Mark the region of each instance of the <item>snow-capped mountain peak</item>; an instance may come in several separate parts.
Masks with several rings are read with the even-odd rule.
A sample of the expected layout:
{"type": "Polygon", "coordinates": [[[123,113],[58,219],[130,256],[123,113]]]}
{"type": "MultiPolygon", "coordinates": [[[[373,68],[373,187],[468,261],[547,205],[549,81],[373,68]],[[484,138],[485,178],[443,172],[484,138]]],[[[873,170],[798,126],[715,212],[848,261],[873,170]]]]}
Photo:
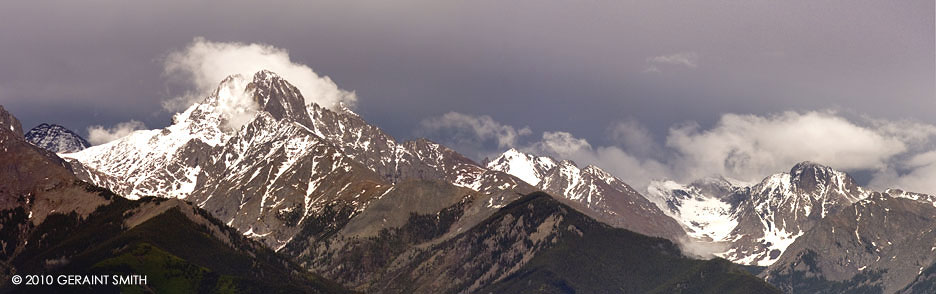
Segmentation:
{"type": "Polygon", "coordinates": [[[275,120],[288,118],[301,123],[303,113],[309,126],[310,124],[303,100],[295,88],[274,74],[267,71],[260,71],[250,81],[239,75],[229,76],[222,80],[212,94],[173,117],[173,124],[163,129],[136,131],[123,138],[63,156],[68,159],[80,162],[87,178],[93,182],[111,189],[131,199],[146,196],[185,198],[196,189],[199,174],[206,163],[212,161],[211,154],[203,154],[205,148],[221,148],[233,137],[241,135],[242,128],[254,120],[270,116],[275,120]]]}
{"type": "Polygon", "coordinates": [[[548,171],[557,166],[556,161],[549,157],[543,156],[536,156],[524,153],[514,148],[511,148],[496,158],[487,163],[487,168],[502,171],[515,176],[534,186],[539,184],[548,171]]]}
{"type": "Polygon", "coordinates": [[[36,146],[57,153],[67,153],[76,152],[91,146],[84,138],[64,127],[56,124],[49,124],[43,123],[26,132],[25,136],[26,140],[36,146]]]}

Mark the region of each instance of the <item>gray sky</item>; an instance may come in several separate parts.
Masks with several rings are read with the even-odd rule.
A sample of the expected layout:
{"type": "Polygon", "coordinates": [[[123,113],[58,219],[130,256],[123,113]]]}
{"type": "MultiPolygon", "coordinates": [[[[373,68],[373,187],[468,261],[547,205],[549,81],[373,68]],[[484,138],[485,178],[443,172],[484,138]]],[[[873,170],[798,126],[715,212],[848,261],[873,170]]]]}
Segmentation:
{"type": "MultiPolygon", "coordinates": [[[[29,128],[43,122],[58,123],[86,135],[90,125],[110,126],[133,119],[151,128],[167,126],[172,113],[160,107],[162,101],[182,94],[183,89],[163,76],[163,63],[168,53],[183,49],[197,37],[216,42],[264,43],[287,50],[292,61],[312,67],[318,74],[330,76],[341,88],[357,92],[358,113],[400,139],[421,135],[447,142],[445,132],[427,131],[424,121],[452,111],[474,116],[486,115],[501,125],[530,128],[533,134],[524,136],[515,145],[533,146],[543,132],[568,132],[588,141],[593,147],[622,145],[609,132],[617,122],[636,122],[656,145],[666,145],[674,127],[695,121],[702,130],[716,128],[724,113],[770,116],[787,111],[836,111],[835,116],[936,124],[934,2],[930,0],[896,1],[649,1],[335,1],[296,4],[277,1],[136,1],[5,1],[0,7],[0,102],[29,128]]],[[[481,140],[477,146],[457,147],[476,157],[501,149],[504,145],[481,140]]]]}

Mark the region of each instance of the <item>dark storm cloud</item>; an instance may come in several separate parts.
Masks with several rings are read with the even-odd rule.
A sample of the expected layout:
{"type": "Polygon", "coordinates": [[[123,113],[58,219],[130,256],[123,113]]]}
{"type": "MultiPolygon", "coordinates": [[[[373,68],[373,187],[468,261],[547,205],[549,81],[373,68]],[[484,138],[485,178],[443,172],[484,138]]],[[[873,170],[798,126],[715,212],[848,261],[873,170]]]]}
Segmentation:
{"type": "Polygon", "coordinates": [[[163,59],[171,52],[185,48],[196,36],[218,42],[262,43],[288,50],[292,61],[309,66],[358,96],[358,113],[400,138],[411,137],[423,119],[454,111],[490,117],[504,125],[529,126],[534,132],[565,131],[596,144],[615,144],[607,135],[608,126],[624,121],[639,121],[655,141],[664,142],[669,128],[686,121],[698,122],[703,128],[715,126],[723,113],[768,115],[790,110],[802,111],[834,109],[845,115],[936,123],[934,88],[934,1],[651,1],[326,1],[315,3],[236,1],[22,1],[0,3],[0,102],[22,119],[25,127],[52,121],[84,133],[88,127],[137,120],[152,128],[168,125],[171,114],[161,108],[161,102],[188,91],[163,76],[163,59]]]}

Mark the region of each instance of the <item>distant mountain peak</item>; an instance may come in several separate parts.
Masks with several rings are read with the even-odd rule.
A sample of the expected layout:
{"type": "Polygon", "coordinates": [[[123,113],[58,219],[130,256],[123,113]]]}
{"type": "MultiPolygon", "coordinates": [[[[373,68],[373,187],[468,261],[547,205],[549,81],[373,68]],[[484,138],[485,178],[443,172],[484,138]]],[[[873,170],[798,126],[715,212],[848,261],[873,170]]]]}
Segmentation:
{"type": "Polygon", "coordinates": [[[503,171],[513,175],[530,184],[536,186],[546,176],[548,171],[555,167],[557,164],[555,160],[549,157],[541,157],[525,153],[515,148],[511,148],[503,153],[499,156],[485,164],[489,168],[495,170],[503,171]]]}
{"type": "Polygon", "coordinates": [[[559,163],[560,166],[568,166],[575,167],[577,168],[578,166],[574,161],[570,160],[561,160],[559,163]]]}
{"type": "Polygon", "coordinates": [[[854,202],[862,198],[864,193],[862,188],[857,184],[853,178],[846,173],[818,163],[808,161],[804,161],[793,166],[789,173],[789,188],[801,193],[811,194],[817,196],[828,196],[835,195],[844,196],[848,202],[854,202]]]}
{"type": "Polygon", "coordinates": [[[43,123],[28,131],[25,135],[25,139],[34,145],[55,153],[68,153],[80,151],[91,146],[86,140],[79,135],[60,125],[43,123]]]}

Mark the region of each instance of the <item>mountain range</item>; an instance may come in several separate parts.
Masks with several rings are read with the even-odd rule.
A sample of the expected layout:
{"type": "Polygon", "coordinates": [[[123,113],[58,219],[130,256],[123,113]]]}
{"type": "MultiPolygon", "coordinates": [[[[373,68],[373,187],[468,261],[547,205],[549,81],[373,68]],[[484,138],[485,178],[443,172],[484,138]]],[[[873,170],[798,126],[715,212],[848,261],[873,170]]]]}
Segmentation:
{"type": "MultiPolygon", "coordinates": [[[[137,131],[112,142],[79,150],[60,151],[58,143],[26,144],[17,121],[3,110],[0,119],[15,149],[3,150],[17,176],[33,179],[2,189],[6,210],[76,215],[64,222],[80,231],[94,232],[93,223],[125,223],[99,237],[119,239],[127,253],[160,251],[208,273],[188,284],[212,290],[232,282],[241,289],[267,286],[252,277],[283,273],[277,289],[330,292],[353,291],[384,293],[508,293],[533,291],[555,293],[703,293],[722,292],[931,293],[936,282],[936,196],[893,190],[875,192],[860,186],[847,173],[806,161],[751,186],[737,185],[723,178],[705,178],[685,184],[664,180],[654,182],[642,193],[603,169],[513,149],[479,164],[447,147],[425,139],[400,142],[343,105],[324,107],[307,101],[296,87],[271,71],[261,71],[250,77],[230,76],[212,94],[173,117],[173,124],[163,129],[137,131]],[[182,226],[171,239],[186,240],[198,235],[217,252],[261,258],[258,264],[233,273],[150,235],[168,227],[182,226]],[[49,209],[22,202],[49,186],[30,170],[41,167],[19,163],[28,152],[32,161],[55,165],[58,178],[84,188],[55,194],[73,200],[81,206],[49,209]],[[232,112],[229,105],[246,103],[249,107],[232,112]]],[[[62,256],[85,256],[97,266],[125,251],[49,251],[40,244],[69,244],[61,238],[42,243],[26,242],[35,232],[27,217],[4,218],[1,228],[20,227],[18,233],[4,234],[4,248],[14,243],[9,252],[53,252],[62,256]]],[[[29,142],[59,142],[71,131],[38,131],[29,142]]],[[[7,273],[37,269],[21,259],[5,257],[7,273]]],[[[51,261],[49,253],[34,253],[51,261]]]]}

